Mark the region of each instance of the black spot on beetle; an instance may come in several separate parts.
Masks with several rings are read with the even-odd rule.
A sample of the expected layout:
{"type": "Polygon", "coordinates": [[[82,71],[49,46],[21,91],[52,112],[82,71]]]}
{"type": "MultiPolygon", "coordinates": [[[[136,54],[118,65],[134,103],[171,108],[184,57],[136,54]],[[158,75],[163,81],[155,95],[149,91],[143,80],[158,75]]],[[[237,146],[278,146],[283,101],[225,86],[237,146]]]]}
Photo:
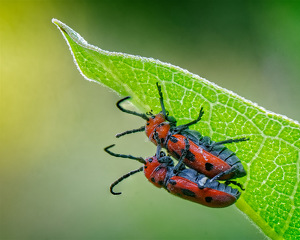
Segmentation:
{"type": "Polygon", "coordinates": [[[155,182],[155,178],[151,178],[151,180],[154,184],[155,182]]]}
{"type": "Polygon", "coordinates": [[[153,160],[153,158],[149,158],[148,161],[150,164],[153,160]]]}
{"type": "Polygon", "coordinates": [[[151,116],[152,119],[155,119],[155,116],[151,116]]]}
{"type": "Polygon", "coordinates": [[[176,137],[172,136],[171,135],[170,140],[171,142],[176,143],[178,142],[178,139],[176,137]]]}
{"type": "Polygon", "coordinates": [[[209,203],[214,199],[211,197],[205,197],[205,201],[209,203]]]}
{"type": "Polygon", "coordinates": [[[181,189],[182,193],[187,196],[194,197],[196,197],[196,194],[192,191],[188,189],[181,189]]]}
{"type": "Polygon", "coordinates": [[[214,167],[214,165],[210,163],[205,163],[205,168],[207,171],[211,171],[214,167]]]}
{"type": "Polygon", "coordinates": [[[195,156],[192,152],[191,153],[188,149],[186,157],[189,161],[194,162],[195,160],[195,156]]]}
{"type": "Polygon", "coordinates": [[[171,179],[170,178],[169,183],[172,185],[176,185],[177,182],[175,180],[171,179]]]}
{"type": "Polygon", "coordinates": [[[144,166],[144,169],[148,168],[146,167],[148,166],[144,166]]]}
{"type": "Polygon", "coordinates": [[[166,139],[162,138],[159,140],[163,143],[165,140],[166,139]]]}
{"type": "Polygon", "coordinates": [[[162,186],[163,185],[163,181],[159,180],[161,181],[158,181],[158,184],[162,186]]]}
{"type": "Polygon", "coordinates": [[[150,124],[148,121],[146,125],[149,126],[150,124]]]}

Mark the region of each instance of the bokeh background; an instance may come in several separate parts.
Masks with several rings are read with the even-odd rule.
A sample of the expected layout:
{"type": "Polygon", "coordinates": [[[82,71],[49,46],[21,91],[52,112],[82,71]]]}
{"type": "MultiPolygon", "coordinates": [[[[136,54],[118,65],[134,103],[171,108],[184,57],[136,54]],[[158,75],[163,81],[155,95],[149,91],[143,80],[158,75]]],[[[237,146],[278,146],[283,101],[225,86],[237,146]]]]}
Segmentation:
{"type": "Polygon", "coordinates": [[[234,206],[224,209],[210,209],[169,195],[166,191],[155,188],[145,180],[143,174],[135,175],[118,186],[124,193],[120,196],[112,196],[108,189],[110,184],[119,177],[131,170],[138,168],[140,164],[130,160],[113,158],[102,152],[105,146],[116,143],[115,151],[140,156],[150,156],[154,154],[155,148],[142,133],[115,140],[116,133],[143,125],[143,121],[135,117],[122,113],[116,109],[115,104],[119,97],[106,88],[84,80],[75,67],[67,46],[59,31],[51,22],[52,17],[61,20],[77,31],[90,43],[110,51],[117,51],[154,58],[177,65],[235,92],[269,110],[299,120],[300,83],[300,6],[298,1],[159,1],[118,0],[81,1],[28,1],[0,0],[0,76],[1,80],[0,121],[0,157],[1,203],[0,240],[79,239],[265,239],[259,230],[234,206]]]}

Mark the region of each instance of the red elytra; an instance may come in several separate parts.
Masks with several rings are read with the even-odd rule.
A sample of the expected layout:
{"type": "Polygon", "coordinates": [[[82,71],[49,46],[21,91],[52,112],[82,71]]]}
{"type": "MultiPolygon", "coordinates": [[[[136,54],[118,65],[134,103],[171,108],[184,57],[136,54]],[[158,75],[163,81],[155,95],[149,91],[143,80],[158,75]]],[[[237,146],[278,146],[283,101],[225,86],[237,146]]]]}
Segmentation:
{"type": "Polygon", "coordinates": [[[232,195],[227,192],[220,191],[215,189],[209,188],[200,189],[196,183],[184,178],[177,176],[173,176],[170,180],[166,187],[170,193],[190,201],[196,202],[209,207],[217,208],[221,208],[229,206],[236,202],[237,199],[236,196],[232,195]],[[171,184],[172,180],[176,182],[176,184],[171,184]]]}
{"type": "MultiPolygon", "coordinates": [[[[230,169],[232,169],[230,165],[224,161],[208,152],[203,149],[190,140],[189,141],[190,147],[189,152],[187,156],[183,161],[186,165],[200,172],[210,178],[212,178],[217,175],[230,169]]],[[[180,157],[182,150],[185,146],[184,141],[186,137],[182,135],[176,134],[171,136],[179,141],[175,143],[171,140],[168,141],[167,146],[168,150],[172,156],[178,159],[180,157]]],[[[218,179],[231,179],[235,173],[230,173],[232,174],[224,175],[218,179]]]]}

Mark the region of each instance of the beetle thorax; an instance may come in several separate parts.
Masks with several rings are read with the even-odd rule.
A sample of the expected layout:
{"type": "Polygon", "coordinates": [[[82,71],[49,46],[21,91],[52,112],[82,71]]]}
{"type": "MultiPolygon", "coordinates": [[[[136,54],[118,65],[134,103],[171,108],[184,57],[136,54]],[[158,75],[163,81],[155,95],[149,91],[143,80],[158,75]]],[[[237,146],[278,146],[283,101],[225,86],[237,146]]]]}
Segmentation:
{"type": "Polygon", "coordinates": [[[157,115],[150,117],[146,124],[145,129],[146,134],[149,138],[151,134],[153,134],[154,131],[157,126],[162,123],[166,121],[165,117],[161,114],[157,114],[157,115]]]}
{"type": "Polygon", "coordinates": [[[154,138],[154,132],[156,132],[158,136],[159,140],[160,138],[163,145],[165,139],[166,139],[170,129],[170,124],[165,118],[162,114],[158,114],[152,117],[151,117],[147,123],[145,128],[146,134],[149,138],[149,140],[153,142],[155,144],[157,144],[156,140],[154,138]]]}

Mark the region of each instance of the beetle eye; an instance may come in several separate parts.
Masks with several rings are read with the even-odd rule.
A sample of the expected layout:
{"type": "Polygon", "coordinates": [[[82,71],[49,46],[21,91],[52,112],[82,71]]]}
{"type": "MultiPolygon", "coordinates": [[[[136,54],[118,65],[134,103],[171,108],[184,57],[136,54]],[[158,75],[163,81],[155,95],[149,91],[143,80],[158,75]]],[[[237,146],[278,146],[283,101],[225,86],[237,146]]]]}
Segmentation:
{"type": "Polygon", "coordinates": [[[161,151],[160,153],[160,157],[165,157],[166,156],[165,152],[161,151]]]}

